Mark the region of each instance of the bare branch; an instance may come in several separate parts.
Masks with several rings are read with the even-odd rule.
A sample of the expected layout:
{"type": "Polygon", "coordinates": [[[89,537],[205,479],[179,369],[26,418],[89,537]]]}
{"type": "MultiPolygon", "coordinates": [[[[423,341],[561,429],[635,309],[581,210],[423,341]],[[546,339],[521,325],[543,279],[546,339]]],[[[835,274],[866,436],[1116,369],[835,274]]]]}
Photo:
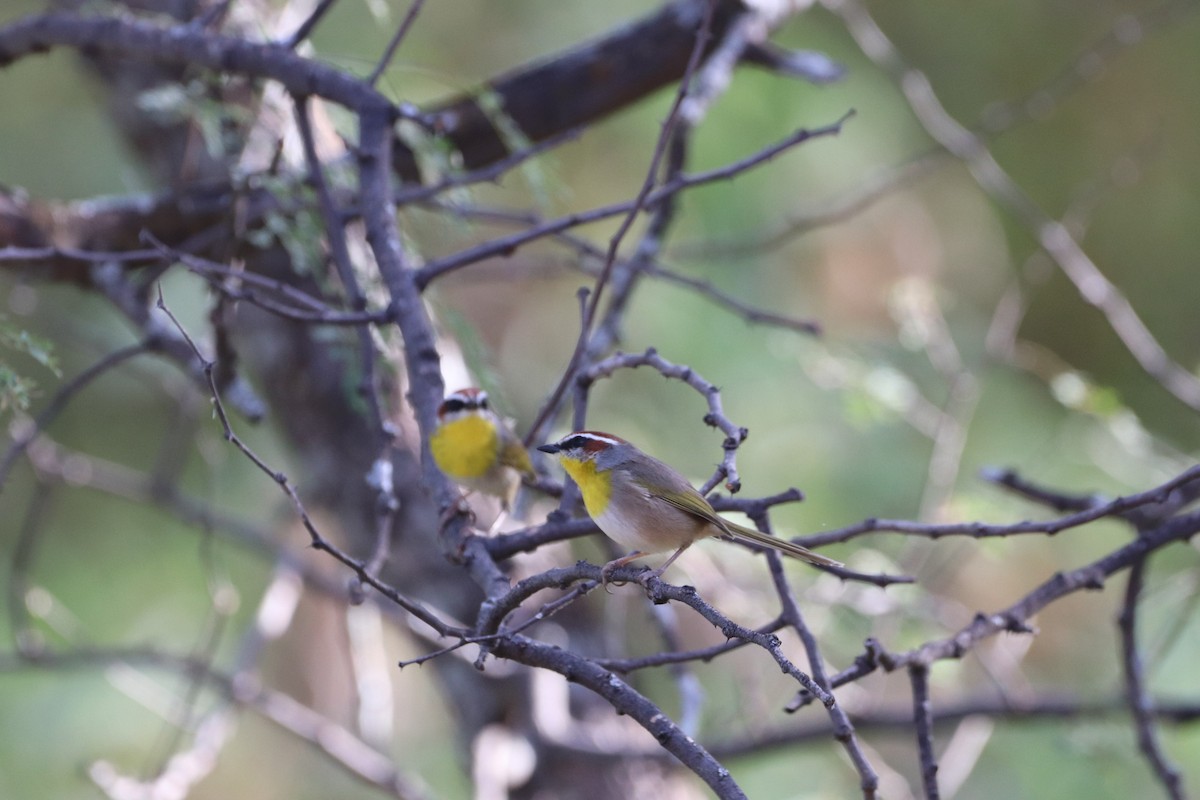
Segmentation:
{"type": "Polygon", "coordinates": [[[400,45],[415,21],[423,5],[424,0],[412,0],[408,10],[386,48],[378,63],[366,80],[369,85],[375,85],[381,76],[387,69],[400,45]]]}
{"type": "Polygon", "coordinates": [[[945,524],[927,524],[902,520],[869,519],[852,526],[797,538],[797,542],[806,547],[814,547],[849,540],[871,532],[895,532],[935,539],[957,535],[979,538],[999,537],[1032,533],[1053,535],[1107,517],[1120,516],[1144,506],[1166,502],[1173,492],[1189,487],[1200,478],[1200,465],[1184,471],[1172,479],[1148,491],[1106,501],[1099,499],[1085,510],[1052,520],[1042,521],[1025,521],[1008,525],[995,525],[976,522],[945,524]]]}
{"type": "MultiPolygon", "coordinates": [[[[768,558],[773,582],[783,605],[783,617],[796,632],[804,645],[814,682],[824,690],[828,691],[832,688],[825,670],[824,660],[815,637],[805,622],[798,603],[784,573],[781,558],[778,553],[770,553],[768,558]]],[[[839,703],[828,708],[834,736],[844,747],[850,760],[860,776],[860,786],[865,800],[873,800],[879,785],[879,779],[856,736],[854,727],[847,713],[839,703]]]]}
{"type": "Polygon", "coordinates": [[[1081,590],[1101,590],[1106,578],[1117,572],[1126,569],[1149,554],[1176,542],[1186,541],[1200,532],[1200,512],[1175,517],[1148,531],[1132,542],[1095,561],[1071,571],[1057,573],[1007,609],[991,614],[977,614],[972,622],[951,637],[928,642],[918,648],[899,654],[880,655],[880,664],[890,671],[916,663],[931,664],[935,661],[948,658],[960,658],[967,653],[980,641],[1001,632],[1033,633],[1030,621],[1035,613],[1057,599],[1081,590]]]}
{"type": "MultiPolygon", "coordinates": [[[[694,34],[694,43],[671,107],[655,145],[646,176],[636,196],[629,203],[623,219],[617,230],[610,239],[600,275],[595,283],[584,311],[579,334],[574,348],[560,379],[550,394],[531,427],[531,431],[538,432],[555,414],[568,386],[587,356],[595,357],[606,348],[606,342],[591,343],[600,301],[617,265],[617,254],[622,242],[641,211],[651,207],[648,201],[656,182],[659,167],[671,141],[691,78],[699,64],[711,33],[718,4],[717,0],[705,0],[704,12],[694,34]]],[[[671,209],[673,194],[668,194],[664,199],[666,207],[657,217],[658,224],[665,226],[672,216],[671,209]]],[[[675,169],[681,168],[681,163],[675,163],[675,169]]],[[[655,241],[651,233],[649,241],[655,241]]]]}
{"type": "Polygon", "coordinates": [[[726,489],[735,493],[741,489],[741,483],[736,466],[736,450],[749,434],[748,429],[733,424],[725,415],[719,388],[705,379],[689,367],[673,363],[661,357],[654,348],[649,348],[644,353],[636,354],[617,353],[610,357],[594,363],[579,373],[576,379],[579,390],[586,393],[598,379],[610,377],[619,369],[631,369],[643,366],[651,367],[667,378],[674,378],[687,384],[704,397],[708,405],[708,411],[702,418],[706,425],[719,429],[726,437],[722,445],[724,456],[716,472],[699,490],[703,494],[708,494],[718,482],[724,480],[726,489]]]}
{"type": "Polygon", "coordinates": [[[938,767],[933,745],[932,713],[928,682],[928,667],[919,661],[908,664],[908,671],[911,685],[913,708],[913,712],[924,794],[926,800],[938,800],[939,794],[937,779],[938,767]]]}
{"type": "MultiPolygon", "coordinates": [[[[1062,722],[1067,723],[1109,718],[1125,714],[1129,708],[1124,697],[1116,697],[1084,700],[1074,696],[1049,693],[1018,701],[1006,696],[971,696],[939,702],[930,712],[934,728],[956,725],[972,717],[986,717],[1016,725],[1025,722],[1062,722]]],[[[732,758],[771,749],[793,748],[797,745],[828,740],[833,731],[829,720],[816,720],[782,729],[762,731],[735,741],[710,743],[710,751],[721,758],[732,758]]],[[[914,716],[911,703],[902,707],[893,703],[888,706],[850,715],[858,733],[887,734],[908,737],[913,735],[914,716]]],[[[1154,700],[1151,712],[1156,719],[1166,723],[1193,725],[1200,721],[1200,704],[1154,700]]]]}
{"type": "Polygon", "coordinates": [[[1168,797],[1174,800],[1183,800],[1186,796],[1180,772],[1169,761],[1158,740],[1142,657],[1137,644],[1137,608],[1144,581],[1146,558],[1135,560],[1130,569],[1123,604],[1118,620],[1125,677],[1127,702],[1133,719],[1138,745],[1168,797]]]}
{"type": "Polygon", "coordinates": [[[746,798],[729,772],[701,745],[690,738],[653,703],[613,673],[567,650],[538,642],[523,636],[498,639],[493,651],[498,656],[558,673],[602,696],[618,713],[628,715],[652,735],[657,743],[703,780],[719,798],[746,798]]]}
{"type": "Polygon", "coordinates": [[[327,553],[346,566],[352,569],[360,582],[368,585],[445,636],[461,636],[464,632],[444,622],[418,602],[405,597],[392,587],[379,580],[368,572],[367,565],[353,558],[334,545],[320,533],[301,500],[293,484],[285,474],[272,468],[250,448],[241,439],[234,431],[221,401],[220,394],[212,375],[215,364],[206,359],[163,300],[160,289],[157,305],[173,322],[203,365],[204,372],[209,378],[215,412],[224,432],[225,439],[233,445],[261,471],[272,479],[291,501],[302,524],[310,537],[313,548],[327,553]]]}

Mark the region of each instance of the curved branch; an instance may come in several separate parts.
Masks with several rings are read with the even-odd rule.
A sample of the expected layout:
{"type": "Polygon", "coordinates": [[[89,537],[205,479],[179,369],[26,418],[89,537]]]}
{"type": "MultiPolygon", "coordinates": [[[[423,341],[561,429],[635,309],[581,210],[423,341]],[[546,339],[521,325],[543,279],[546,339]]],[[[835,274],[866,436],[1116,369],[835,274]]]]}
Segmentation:
{"type": "Polygon", "coordinates": [[[619,713],[627,715],[650,733],[658,744],[704,781],[719,798],[743,798],[747,797],[733,779],[728,769],[721,765],[704,747],[688,736],[653,703],[612,672],[567,650],[518,635],[498,640],[492,650],[497,656],[558,673],[571,682],[584,686],[603,698],[619,713]]]}

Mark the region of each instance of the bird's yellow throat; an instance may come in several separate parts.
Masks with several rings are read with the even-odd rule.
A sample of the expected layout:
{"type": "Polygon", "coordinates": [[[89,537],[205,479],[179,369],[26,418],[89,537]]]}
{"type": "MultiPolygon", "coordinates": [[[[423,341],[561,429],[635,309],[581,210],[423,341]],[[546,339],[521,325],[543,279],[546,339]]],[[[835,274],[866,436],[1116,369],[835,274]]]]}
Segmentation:
{"type": "Polygon", "coordinates": [[[433,456],[440,469],[453,478],[479,478],[495,465],[498,446],[498,434],[493,422],[481,416],[471,415],[447,423],[436,430],[429,440],[433,456]]]}
{"type": "Polygon", "coordinates": [[[611,475],[609,471],[597,471],[594,459],[582,460],[564,457],[560,460],[565,470],[579,487],[588,513],[594,519],[602,515],[608,506],[611,494],[611,475]]]}

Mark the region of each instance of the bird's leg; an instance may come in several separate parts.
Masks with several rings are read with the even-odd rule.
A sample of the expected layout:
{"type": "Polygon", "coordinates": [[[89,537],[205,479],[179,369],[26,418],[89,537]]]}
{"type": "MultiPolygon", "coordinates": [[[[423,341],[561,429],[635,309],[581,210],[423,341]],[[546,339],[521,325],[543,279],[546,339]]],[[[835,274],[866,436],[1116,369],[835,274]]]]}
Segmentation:
{"type": "Polygon", "coordinates": [[[648,554],[641,551],[635,551],[627,555],[610,561],[603,566],[601,570],[601,584],[606,589],[609,582],[609,576],[612,571],[637,559],[643,557],[648,554]]]}
{"type": "Polygon", "coordinates": [[[683,545],[679,548],[661,565],[657,568],[646,574],[643,578],[651,578],[649,577],[659,578],[665,571],[691,544],[691,541],[683,545]]]}
{"type": "Polygon", "coordinates": [[[465,494],[460,493],[455,501],[442,512],[439,522],[441,527],[445,527],[448,522],[455,516],[461,514],[469,517],[472,527],[476,521],[476,516],[468,500],[471,492],[465,494]]]}
{"type": "Polygon", "coordinates": [[[497,515],[489,527],[487,533],[489,537],[495,534],[501,527],[503,523],[507,521],[508,517],[508,512],[507,508],[502,508],[497,515]]]}

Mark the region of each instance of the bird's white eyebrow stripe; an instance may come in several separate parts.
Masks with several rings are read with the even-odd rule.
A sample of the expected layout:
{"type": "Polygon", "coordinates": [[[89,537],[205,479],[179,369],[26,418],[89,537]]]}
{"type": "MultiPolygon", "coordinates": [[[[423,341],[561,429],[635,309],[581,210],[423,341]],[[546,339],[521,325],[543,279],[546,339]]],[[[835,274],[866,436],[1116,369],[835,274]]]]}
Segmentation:
{"type": "Polygon", "coordinates": [[[445,397],[446,400],[454,399],[467,404],[478,404],[488,399],[487,393],[481,390],[476,391],[468,390],[458,390],[445,397]]]}
{"type": "Polygon", "coordinates": [[[616,438],[612,436],[591,432],[575,432],[568,435],[561,440],[564,443],[576,438],[581,438],[597,442],[613,445],[621,444],[622,440],[616,438]]]}

